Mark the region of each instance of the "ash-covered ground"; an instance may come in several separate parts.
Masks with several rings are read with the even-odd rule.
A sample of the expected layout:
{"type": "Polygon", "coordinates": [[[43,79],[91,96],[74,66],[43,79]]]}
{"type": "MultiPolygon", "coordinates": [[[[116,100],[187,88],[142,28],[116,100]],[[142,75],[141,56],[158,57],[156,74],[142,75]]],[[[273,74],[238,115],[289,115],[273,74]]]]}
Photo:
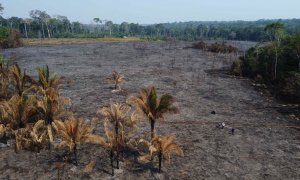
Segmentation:
{"type": "MultiPolygon", "coordinates": [[[[113,100],[125,101],[129,95],[135,93],[142,87],[155,84],[160,95],[166,93],[173,95],[177,100],[176,104],[180,110],[180,114],[168,115],[164,121],[157,123],[156,130],[160,135],[175,134],[177,142],[181,145],[185,155],[184,157],[173,156],[170,166],[167,161],[163,166],[161,174],[157,173],[157,158],[151,163],[140,163],[135,160],[135,156],[130,153],[122,158],[120,170],[116,170],[115,179],[253,179],[300,179],[300,134],[298,130],[286,127],[295,125],[294,121],[289,118],[287,114],[282,114],[277,111],[281,105],[275,102],[272,97],[266,96],[253,88],[249,79],[238,78],[228,75],[228,70],[232,62],[237,56],[229,54],[215,54],[185,47],[191,44],[184,42],[173,44],[162,42],[129,42],[127,43],[106,43],[78,45],[33,46],[7,50],[3,51],[6,56],[15,55],[17,63],[31,75],[36,76],[35,67],[49,64],[50,70],[56,72],[65,78],[61,87],[61,95],[70,97],[73,103],[72,108],[76,116],[90,119],[96,116],[97,109],[113,100]],[[113,85],[106,80],[113,70],[117,70],[127,78],[123,86],[124,93],[111,93],[113,85]],[[225,122],[225,129],[218,129],[216,125],[225,122]],[[232,128],[236,129],[234,135],[230,134],[232,128]]],[[[15,154],[13,146],[0,148],[0,179],[57,179],[57,173],[56,162],[61,160],[65,150],[44,150],[38,154],[26,151],[15,154]]],[[[62,179],[111,179],[109,157],[107,152],[98,145],[83,144],[79,150],[79,163],[77,167],[70,163],[61,163],[60,175],[62,179]],[[84,166],[92,160],[97,160],[95,169],[89,175],[83,172],[84,166]]],[[[150,126],[147,120],[141,118],[137,136],[148,137],[150,133],[150,126]]],[[[101,118],[95,133],[104,135],[101,118]]]]}

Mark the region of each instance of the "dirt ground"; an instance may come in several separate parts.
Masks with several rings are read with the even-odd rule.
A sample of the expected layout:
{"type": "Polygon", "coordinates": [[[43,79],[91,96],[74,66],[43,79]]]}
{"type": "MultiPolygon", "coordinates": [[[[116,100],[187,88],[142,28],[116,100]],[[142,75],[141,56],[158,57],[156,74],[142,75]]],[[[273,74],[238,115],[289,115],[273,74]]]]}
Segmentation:
{"type": "MultiPolygon", "coordinates": [[[[193,49],[183,49],[190,44],[183,42],[174,45],[164,42],[121,42],[117,43],[104,43],[81,45],[31,46],[3,51],[6,56],[15,55],[18,63],[24,68],[28,74],[36,76],[35,67],[48,64],[50,68],[64,77],[64,83],[61,87],[61,94],[70,97],[73,103],[72,108],[76,115],[90,119],[95,116],[98,107],[109,103],[110,99],[123,101],[131,94],[137,92],[139,88],[150,85],[155,85],[158,89],[159,94],[170,93],[176,98],[180,113],[166,116],[166,120],[157,124],[157,134],[176,134],[176,140],[181,146],[184,152],[184,157],[173,156],[171,165],[164,163],[161,174],[157,173],[157,158],[151,163],[138,163],[130,153],[122,160],[120,169],[116,171],[115,179],[252,179],[300,179],[300,131],[286,126],[294,126],[296,122],[280,112],[282,105],[277,103],[270,97],[255,90],[250,80],[242,78],[235,78],[227,74],[228,68],[236,57],[234,55],[214,54],[193,49]],[[125,75],[126,81],[123,87],[126,93],[111,93],[112,86],[106,79],[113,69],[125,75]],[[215,127],[223,121],[226,125],[223,130],[215,127]],[[235,135],[230,134],[230,127],[235,128],[235,135]]],[[[0,149],[0,179],[57,179],[57,173],[56,162],[61,161],[65,150],[44,150],[39,154],[23,151],[18,154],[14,153],[13,147],[5,147],[0,149]]],[[[77,167],[70,163],[61,163],[61,167],[59,172],[62,179],[111,179],[108,153],[99,146],[85,144],[79,148],[79,163],[77,167]],[[86,174],[82,168],[92,160],[96,160],[96,166],[92,173],[86,174]]],[[[139,136],[149,135],[150,126],[146,120],[142,119],[139,123],[140,128],[138,132],[139,136]]],[[[96,134],[103,134],[102,124],[100,119],[96,134]]]]}

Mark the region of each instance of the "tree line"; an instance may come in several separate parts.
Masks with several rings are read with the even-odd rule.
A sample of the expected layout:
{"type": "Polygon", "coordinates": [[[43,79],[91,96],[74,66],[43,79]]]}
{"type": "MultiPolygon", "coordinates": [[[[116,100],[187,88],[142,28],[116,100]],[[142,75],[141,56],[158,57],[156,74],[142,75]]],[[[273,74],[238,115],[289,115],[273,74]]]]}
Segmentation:
{"type": "MultiPolygon", "coordinates": [[[[18,29],[24,38],[49,38],[53,37],[57,38],[62,37],[97,37],[112,36],[116,37],[131,36],[138,36],[148,38],[154,38],[175,37],[181,40],[217,39],[236,40],[258,41],[267,40],[268,38],[263,28],[268,24],[277,21],[283,24],[286,28],[286,33],[293,34],[300,30],[300,19],[278,20],[239,21],[215,22],[211,21],[187,22],[163,23],[159,24],[143,25],[132,23],[124,22],[120,24],[113,23],[112,21],[103,19],[96,17],[92,19],[93,24],[84,24],[77,21],[72,22],[65,16],[60,15],[52,16],[47,13],[47,12],[39,10],[33,10],[29,12],[29,18],[11,17],[6,19],[0,16],[0,26],[18,29]]],[[[0,11],[2,12],[4,8],[1,6],[0,11]]]]}
{"type": "Polygon", "coordinates": [[[256,46],[249,49],[244,56],[233,62],[232,69],[232,73],[235,75],[241,75],[253,78],[260,87],[265,84],[266,84],[274,95],[281,100],[297,103],[300,103],[300,32],[290,35],[286,34],[286,29],[282,23],[277,22],[266,25],[264,29],[270,41],[266,43],[258,43],[256,46]]]}

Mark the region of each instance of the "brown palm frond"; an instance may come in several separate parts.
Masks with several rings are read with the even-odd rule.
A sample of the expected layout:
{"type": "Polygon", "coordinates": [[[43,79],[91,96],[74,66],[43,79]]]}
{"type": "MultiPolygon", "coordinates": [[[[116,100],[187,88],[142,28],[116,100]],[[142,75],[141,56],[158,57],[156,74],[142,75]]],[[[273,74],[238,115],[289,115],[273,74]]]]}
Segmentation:
{"type": "Polygon", "coordinates": [[[11,64],[9,59],[5,59],[1,54],[0,57],[0,100],[6,100],[10,98],[13,92],[10,91],[9,85],[11,84],[10,81],[10,73],[9,71],[11,64]]]}
{"type": "Polygon", "coordinates": [[[114,83],[115,87],[115,89],[117,89],[121,90],[120,84],[124,82],[124,76],[120,74],[116,71],[115,70],[111,73],[113,74],[108,78],[107,79],[114,83]]]}
{"type": "Polygon", "coordinates": [[[84,172],[87,173],[91,173],[93,170],[96,164],[96,161],[92,161],[86,165],[84,169],[84,172]]]}
{"type": "Polygon", "coordinates": [[[115,102],[110,104],[110,107],[103,107],[98,110],[98,113],[100,113],[104,116],[105,120],[107,120],[113,123],[117,121],[123,122],[124,121],[126,116],[127,116],[129,111],[130,111],[130,107],[126,104],[125,103],[121,103],[115,102]]]}
{"type": "Polygon", "coordinates": [[[11,65],[9,71],[11,75],[11,80],[14,87],[15,92],[20,96],[24,95],[22,94],[31,90],[33,80],[30,76],[26,75],[25,70],[23,74],[20,68],[17,64],[11,65]]]}
{"type": "Polygon", "coordinates": [[[38,120],[32,127],[22,128],[21,128],[17,130],[15,135],[16,141],[16,152],[18,152],[23,149],[26,150],[33,150],[37,152],[39,152],[43,147],[47,140],[47,132],[46,127],[43,120],[38,120]]]}
{"type": "Polygon", "coordinates": [[[12,134],[13,132],[13,131],[10,126],[11,125],[8,125],[0,124],[0,138],[3,137],[7,137],[7,136],[12,134]]]}
{"type": "Polygon", "coordinates": [[[153,158],[153,156],[158,156],[159,160],[159,172],[161,168],[161,161],[165,159],[169,161],[170,164],[171,153],[174,152],[178,155],[180,156],[184,156],[183,152],[179,145],[174,142],[175,141],[175,137],[171,136],[155,136],[151,141],[151,142],[141,139],[139,142],[147,145],[149,150],[149,153],[145,154],[143,154],[138,158],[143,161],[148,160],[153,158]]]}
{"type": "Polygon", "coordinates": [[[68,146],[71,152],[72,151],[73,151],[75,146],[87,141],[91,141],[92,137],[91,139],[92,128],[88,122],[87,122],[83,119],[75,119],[74,117],[70,117],[65,121],[63,122],[58,120],[54,120],[52,124],[52,128],[53,126],[61,138],[61,145],[59,146],[68,146]]]}
{"type": "Polygon", "coordinates": [[[38,67],[37,70],[39,79],[37,83],[36,84],[43,88],[45,90],[49,88],[52,88],[57,90],[59,86],[61,83],[61,77],[59,75],[55,74],[50,74],[49,68],[47,64],[46,66],[42,67],[38,67]]]}
{"type": "Polygon", "coordinates": [[[24,127],[26,124],[30,119],[32,114],[34,114],[34,109],[35,100],[34,96],[20,96],[16,94],[9,99],[11,100],[0,102],[0,111],[1,123],[6,124],[10,124],[13,129],[16,129],[20,127],[24,127]]]}
{"type": "Polygon", "coordinates": [[[130,139],[131,134],[136,126],[138,119],[139,115],[135,112],[134,111],[131,115],[130,112],[131,108],[126,104],[124,103],[112,102],[109,107],[103,107],[98,110],[98,114],[99,112],[104,118],[104,123],[106,129],[107,127],[107,132],[109,132],[108,129],[114,129],[114,138],[115,136],[117,142],[121,145],[125,145],[130,139]]]}
{"type": "Polygon", "coordinates": [[[53,140],[52,123],[55,119],[57,120],[62,119],[62,116],[66,118],[72,116],[72,112],[67,111],[66,107],[70,105],[70,99],[68,98],[59,96],[59,95],[58,91],[52,88],[48,88],[43,96],[38,98],[37,102],[35,106],[36,112],[37,117],[44,120],[47,126],[49,139],[51,143],[53,140]]]}

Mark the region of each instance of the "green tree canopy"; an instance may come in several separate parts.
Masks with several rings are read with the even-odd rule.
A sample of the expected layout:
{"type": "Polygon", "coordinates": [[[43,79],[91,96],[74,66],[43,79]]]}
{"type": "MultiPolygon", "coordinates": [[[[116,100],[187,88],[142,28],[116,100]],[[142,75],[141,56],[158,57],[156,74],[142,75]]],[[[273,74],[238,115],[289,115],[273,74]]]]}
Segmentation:
{"type": "Polygon", "coordinates": [[[269,36],[271,41],[277,40],[275,41],[281,41],[279,40],[283,37],[284,33],[284,25],[281,23],[279,22],[276,22],[266,25],[265,30],[269,36]]]}
{"type": "Polygon", "coordinates": [[[2,14],[2,13],[4,9],[4,8],[0,2],[0,14],[2,14]]]}

